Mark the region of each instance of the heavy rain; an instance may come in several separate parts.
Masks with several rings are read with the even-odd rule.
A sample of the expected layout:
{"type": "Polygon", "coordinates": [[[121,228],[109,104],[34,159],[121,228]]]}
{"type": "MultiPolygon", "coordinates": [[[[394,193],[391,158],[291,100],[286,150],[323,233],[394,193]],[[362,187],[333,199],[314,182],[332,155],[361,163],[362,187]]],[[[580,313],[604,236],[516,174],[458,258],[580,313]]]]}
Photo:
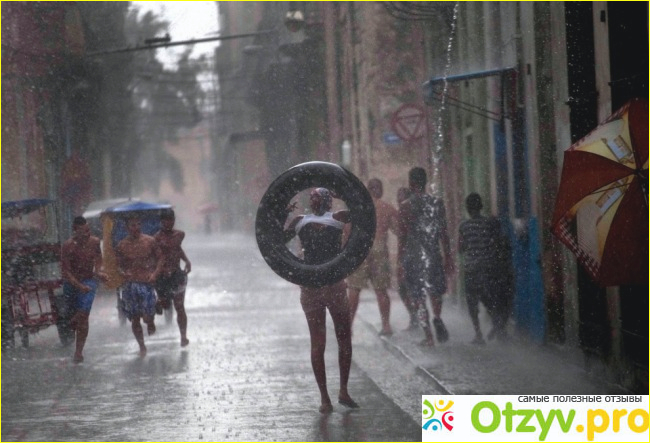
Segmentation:
{"type": "Polygon", "coordinates": [[[482,428],[460,407],[465,396],[561,406],[568,398],[593,408],[614,409],[620,401],[632,412],[619,429],[591,421],[568,430],[574,440],[648,441],[648,3],[642,2],[2,2],[2,441],[468,441],[530,438],[530,434],[482,428]],[[428,398],[455,402],[454,419],[430,428],[436,410],[428,398]]]}

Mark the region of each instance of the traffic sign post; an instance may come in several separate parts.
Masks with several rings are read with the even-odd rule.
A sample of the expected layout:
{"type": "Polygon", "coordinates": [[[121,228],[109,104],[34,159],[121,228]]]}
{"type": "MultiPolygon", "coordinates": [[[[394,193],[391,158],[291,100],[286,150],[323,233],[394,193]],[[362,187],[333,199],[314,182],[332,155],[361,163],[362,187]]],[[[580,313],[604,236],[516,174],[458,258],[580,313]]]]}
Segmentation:
{"type": "Polygon", "coordinates": [[[391,126],[395,134],[401,139],[407,142],[412,142],[425,136],[426,132],[426,115],[424,109],[414,104],[404,104],[396,111],[391,120],[391,126]]]}

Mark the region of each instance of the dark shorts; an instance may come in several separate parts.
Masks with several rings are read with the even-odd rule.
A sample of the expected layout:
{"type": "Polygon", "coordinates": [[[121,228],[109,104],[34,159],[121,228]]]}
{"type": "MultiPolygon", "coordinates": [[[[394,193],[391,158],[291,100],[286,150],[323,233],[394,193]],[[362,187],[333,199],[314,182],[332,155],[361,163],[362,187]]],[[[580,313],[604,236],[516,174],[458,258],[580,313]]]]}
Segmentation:
{"type": "Polygon", "coordinates": [[[91,288],[89,292],[84,293],[73,285],[67,282],[64,282],[63,289],[64,296],[69,306],[74,308],[74,310],[82,311],[88,313],[90,313],[98,286],[98,282],[93,279],[81,280],[81,283],[91,288]]]}
{"type": "Polygon", "coordinates": [[[127,282],[122,287],[122,299],[123,303],[122,308],[127,318],[131,320],[135,317],[154,317],[155,315],[156,295],[153,286],[145,283],[127,282]]]}
{"type": "Polygon", "coordinates": [[[183,270],[178,270],[170,274],[160,276],[157,280],[155,286],[158,297],[164,301],[168,301],[179,295],[183,295],[186,289],[187,279],[187,275],[183,270]]]}
{"type": "Polygon", "coordinates": [[[406,258],[403,262],[405,279],[409,294],[414,299],[418,299],[424,297],[428,294],[435,297],[441,297],[447,290],[446,278],[442,263],[442,257],[439,254],[431,259],[426,259],[406,258]]]}
{"type": "Polygon", "coordinates": [[[480,270],[465,270],[464,275],[465,292],[467,297],[468,303],[473,304],[481,302],[489,309],[500,308],[509,304],[512,294],[512,280],[509,274],[497,269],[492,270],[488,269],[482,269],[480,270]]]}
{"type": "Polygon", "coordinates": [[[466,270],[464,273],[464,277],[465,291],[467,294],[477,298],[481,301],[485,303],[486,294],[489,294],[493,287],[493,280],[489,274],[484,271],[472,271],[466,270]]]}

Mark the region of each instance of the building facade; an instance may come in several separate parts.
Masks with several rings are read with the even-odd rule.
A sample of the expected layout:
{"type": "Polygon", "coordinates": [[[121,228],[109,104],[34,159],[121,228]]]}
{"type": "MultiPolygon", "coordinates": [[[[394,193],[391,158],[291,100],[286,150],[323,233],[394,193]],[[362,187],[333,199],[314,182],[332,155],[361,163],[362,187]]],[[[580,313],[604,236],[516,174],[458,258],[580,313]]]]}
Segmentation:
{"type": "MultiPolygon", "coordinates": [[[[599,288],[584,272],[569,252],[549,233],[564,151],[632,97],[647,97],[647,66],[631,53],[635,41],[647,45],[647,5],[606,2],[486,2],[432,3],[417,7],[391,4],[365,5],[352,2],[334,6],[339,25],[331,30],[339,41],[339,89],[343,91],[342,127],[352,146],[352,170],[364,179],[374,176],[386,179],[390,196],[396,187],[406,185],[406,171],[413,166],[426,166],[433,180],[432,191],[445,199],[453,239],[459,222],[465,217],[464,197],[478,191],[487,203],[485,212],[498,217],[509,232],[513,248],[516,288],[513,320],[520,335],[536,343],[551,345],[622,385],[647,390],[647,351],[647,303],[647,286],[599,288]],[[426,131],[421,143],[416,137],[417,106],[426,103],[426,131]],[[413,104],[414,112],[405,115],[403,107],[413,104]]],[[[462,293],[462,286],[449,291],[452,298],[462,293]]]]}
{"type": "Polygon", "coordinates": [[[2,4],[2,175],[3,201],[30,198],[49,198],[57,201],[60,209],[62,233],[67,234],[73,216],[81,214],[90,201],[110,195],[111,190],[120,193],[129,191],[123,168],[125,151],[124,140],[124,123],[130,111],[122,105],[131,100],[123,93],[128,69],[116,70],[117,66],[124,67],[124,57],[110,60],[100,60],[87,57],[88,52],[104,45],[105,30],[110,30],[115,45],[124,41],[123,28],[126,5],[90,5],[86,2],[11,2],[2,4]]]}
{"type": "MultiPolygon", "coordinates": [[[[407,185],[407,171],[414,166],[425,166],[431,179],[431,191],[445,200],[454,249],[458,224],[466,215],[463,202],[470,192],[479,192],[485,203],[484,213],[498,217],[512,239],[516,293],[512,319],[519,335],[533,343],[549,345],[603,376],[629,388],[646,392],[648,373],[647,286],[601,288],[588,278],[571,254],[551,235],[550,228],[563,160],[563,152],[633,96],[647,99],[647,5],[643,3],[589,2],[325,2],[251,3],[225,2],[223,24],[254,23],[247,31],[272,31],[230,55],[241,75],[253,75],[252,87],[240,83],[231,90],[252,92],[252,106],[236,119],[245,127],[230,134],[222,155],[256,158],[256,169],[239,166],[227,174],[258,175],[258,194],[288,166],[311,159],[342,163],[364,181],[376,176],[384,181],[385,199],[394,204],[397,188],[407,185]],[[301,31],[290,33],[280,25],[285,13],[300,7],[305,19],[301,31]],[[631,53],[642,44],[641,57],[631,53]]],[[[449,299],[462,303],[462,275],[450,284],[449,299]]],[[[238,108],[222,103],[226,112],[238,108]]],[[[253,192],[252,207],[260,200],[253,192]]],[[[241,164],[224,160],[223,165],[241,164]]]]}

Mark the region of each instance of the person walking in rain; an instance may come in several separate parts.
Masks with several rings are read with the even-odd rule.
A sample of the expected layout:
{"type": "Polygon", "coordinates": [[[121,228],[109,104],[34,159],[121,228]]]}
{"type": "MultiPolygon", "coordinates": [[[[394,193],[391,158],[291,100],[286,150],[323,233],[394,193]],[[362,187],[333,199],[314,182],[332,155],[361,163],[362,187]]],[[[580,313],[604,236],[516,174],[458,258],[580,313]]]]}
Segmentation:
{"type": "Polygon", "coordinates": [[[447,289],[446,274],[453,274],[454,268],[451,256],[445,209],[443,201],[426,193],[425,188],[427,181],[426,171],[420,167],[414,167],[409,172],[409,185],[411,196],[400,204],[399,213],[400,238],[399,243],[400,247],[399,256],[403,265],[405,278],[410,297],[417,305],[419,322],[426,336],[420,344],[430,347],[434,346],[434,339],[429,320],[429,314],[426,303],[427,295],[430,299],[433,311],[433,323],[439,343],[448,341],[448,332],[441,318],[442,298],[447,289]]]}
{"type": "Polygon", "coordinates": [[[72,228],[73,232],[71,237],[62,244],[61,255],[62,276],[64,281],[63,288],[64,297],[67,303],[75,312],[70,322],[70,327],[76,331],[76,337],[75,352],[73,358],[74,363],[80,363],[84,360],[83,351],[89,330],[89,316],[98,286],[98,280],[106,281],[107,277],[102,268],[102,255],[99,238],[91,235],[90,228],[85,217],[78,216],[73,219],[72,228]]]}
{"type": "Polygon", "coordinates": [[[147,350],[145,344],[141,318],[147,325],[147,331],[150,336],[156,332],[155,322],[156,296],[153,286],[161,272],[163,264],[160,248],[154,237],[141,233],[141,220],[135,216],[126,220],[127,237],[120,241],[116,249],[116,255],[119,273],[125,280],[122,289],[125,315],[131,321],[133,333],[140,348],[140,357],[146,356],[147,350]]]}
{"type": "Polygon", "coordinates": [[[359,303],[360,291],[367,286],[368,279],[372,284],[377,298],[382,326],[379,336],[391,336],[393,332],[390,323],[390,299],[387,291],[390,286],[391,274],[388,246],[388,232],[392,231],[396,236],[398,232],[398,213],[394,207],[381,199],[383,195],[383,185],[380,179],[374,178],[368,181],[368,189],[374,204],[376,215],[376,232],[372,247],[368,256],[357,270],[347,278],[351,322],[353,323],[359,303]]]}
{"type": "MultiPolygon", "coordinates": [[[[352,358],[351,327],[349,305],[345,282],[342,280],[320,288],[301,286],[300,302],[308,324],[311,342],[311,359],[312,367],[320,393],[321,404],[318,410],[322,413],[331,413],[333,409],[327,388],[325,361],[326,333],[326,309],[331,313],[338,345],[340,384],[338,398],[339,403],[350,408],[359,408],[358,404],[348,394],[348,382],[352,358]]],[[[328,189],[316,188],[310,192],[310,206],[313,214],[298,215],[289,223],[285,230],[287,242],[297,234],[304,254],[304,261],[308,264],[319,264],[329,261],[342,251],[342,236],[344,225],[350,221],[349,211],[343,210],[331,213],[332,195],[328,189]]],[[[295,205],[288,208],[289,213],[295,205]]]]}
{"type": "Polygon", "coordinates": [[[187,257],[181,245],[185,237],[185,232],[175,229],[175,212],[171,209],[164,210],[160,216],[161,224],[161,229],[154,235],[162,256],[162,269],[156,281],[155,287],[158,294],[157,312],[162,313],[164,309],[168,309],[172,301],[177,317],[177,322],[181,337],[181,346],[185,348],[189,343],[187,336],[187,317],[184,305],[185,293],[187,282],[187,276],[191,271],[191,263],[187,257]],[[181,267],[181,259],[185,265],[183,270],[181,267]]]}
{"type": "MultiPolygon", "coordinates": [[[[470,218],[462,221],[459,228],[458,250],[464,257],[464,280],[468,311],[475,331],[475,336],[472,343],[481,345],[485,344],[479,321],[479,300],[485,306],[493,322],[493,328],[488,335],[490,339],[495,336],[501,340],[507,335],[505,328],[509,313],[509,278],[511,274],[509,264],[504,262],[502,257],[505,240],[501,232],[500,222],[495,217],[486,217],[480,214],[483,207],[481,196],[476,193],[470,193],[466,199],[466,208],[470,218]]],[[[509,255],[507,244],[505,253],[509,255]]]]}
{"type": "MultiPolygon", "coordinates": [[[[410,296],[408,290],[404,273],[404,268],[400,258],[398,255],[397,264],[397,275],[398,293],[409,315],[409,322],[408,331],[414,330],[419,327],[417,312],[417,304],[410,296]]],[[[400,187],[397,192],[397,207],[399,207],[401,203],[407,200],[410,196],[410,189],[405,187],[400,187]]],[[[399,243],[402,237],[398,237],[398,252],[404,249],[399,243]]]]}

